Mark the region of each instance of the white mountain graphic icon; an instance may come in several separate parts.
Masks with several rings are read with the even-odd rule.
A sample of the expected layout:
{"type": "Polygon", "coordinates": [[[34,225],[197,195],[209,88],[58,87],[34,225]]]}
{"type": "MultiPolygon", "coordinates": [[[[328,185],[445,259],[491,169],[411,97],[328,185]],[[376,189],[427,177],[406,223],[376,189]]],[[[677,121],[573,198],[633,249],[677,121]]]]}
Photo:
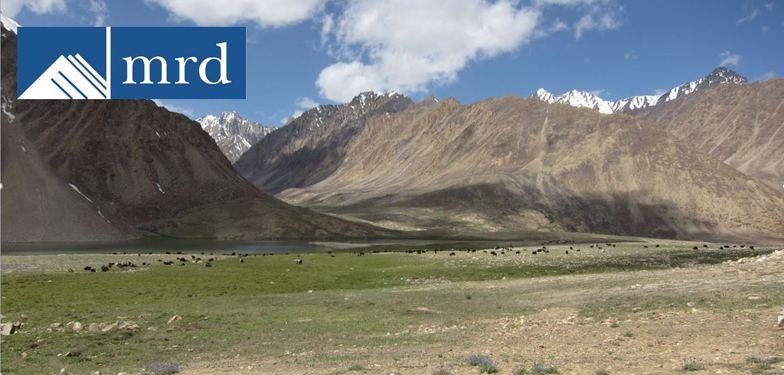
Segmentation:
{"type": "Polygon", "coordinates": [[[61,56],[29,87],[23,92],[19,99],[110,99],[108,83],[105,78],[98,74],[92,66],[78,54],[74,55],[61,56]]]}

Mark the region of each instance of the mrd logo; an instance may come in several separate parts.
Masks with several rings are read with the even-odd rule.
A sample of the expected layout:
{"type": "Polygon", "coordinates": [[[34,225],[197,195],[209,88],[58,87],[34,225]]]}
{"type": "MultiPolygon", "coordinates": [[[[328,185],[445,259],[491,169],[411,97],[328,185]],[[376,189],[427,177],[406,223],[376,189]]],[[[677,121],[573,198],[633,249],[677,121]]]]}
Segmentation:
{"type": "Polygon", "coordinates": [[[132,27],[72,28],[25,27],[19,29],[18,44],[17,92],[20,99],[244,99],[246,90],[246,57],[245,28],[231,27],[136,28],[132,27]]]}

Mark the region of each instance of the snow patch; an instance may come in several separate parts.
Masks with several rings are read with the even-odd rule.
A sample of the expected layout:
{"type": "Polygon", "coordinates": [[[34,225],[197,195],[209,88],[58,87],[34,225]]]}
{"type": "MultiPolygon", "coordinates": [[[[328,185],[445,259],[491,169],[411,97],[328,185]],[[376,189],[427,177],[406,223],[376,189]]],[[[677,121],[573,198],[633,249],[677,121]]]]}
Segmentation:
{"type": "Polygon", "coordinates": [[[0,12],[0,21],[1,25],[15,34],[18,34],[18,28],[22,26],[19,23],[12,19],[3,15],[0,12]]]}
{"type": "Polygon", "coordinates": [[[79,190],[79,188],[73,184],[69,183],[68,184],[69,186],[84,198],[90,202],[90,203],[94,202],[92,200],[79,190]]]}

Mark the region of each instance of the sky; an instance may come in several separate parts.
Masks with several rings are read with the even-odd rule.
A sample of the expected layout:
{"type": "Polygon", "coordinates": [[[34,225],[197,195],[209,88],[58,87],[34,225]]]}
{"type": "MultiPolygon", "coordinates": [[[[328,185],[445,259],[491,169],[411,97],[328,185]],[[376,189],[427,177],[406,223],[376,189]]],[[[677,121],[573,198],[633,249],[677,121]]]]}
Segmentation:
{"type": "Polygon", "coordinates": [[[2,0],[2,13],[27,26],[247,26],[247,97],[243,100],[164,100],[157,103],[194,118],[231,110],[269,126],[282,126],[288,119],[318,104],[343,103],[363,91],[400,92],[418,101],[431,95],[441,99],[452,96],[464,104],[505,95],[530,96],[540,87],[557,94],[576,89],[593,92],[605,100],[616,100],[635,95],[652,95],[705,75],[718,66],[726,66],[753,81],[784,76],[784,0],[636,0],[183,0],[2,0]]]}

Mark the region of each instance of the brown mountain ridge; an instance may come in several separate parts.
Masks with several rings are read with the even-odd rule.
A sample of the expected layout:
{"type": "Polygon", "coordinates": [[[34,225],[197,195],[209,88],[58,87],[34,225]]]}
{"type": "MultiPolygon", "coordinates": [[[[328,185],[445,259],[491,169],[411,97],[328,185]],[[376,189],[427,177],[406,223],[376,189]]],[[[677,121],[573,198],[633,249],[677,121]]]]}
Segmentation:
{"type": "Polygon", "coordinates": [[[672,101],[638,111],[635,115],[657,125],[711,157],[721,161],[749,176],[767,181],[776,188],[780,188],[784,174],[784,84],[784,79],[777,79],[740,84],[718,85],[708,90],[702,90],[672,101]]]}
{"type": "Polygon", "coordinates": [[[253,183],[285,200],[395,228],[491,231],[579,231],[675,238],[716,237],[778,237],[782,234],[780,209],[783,200],[771,188],[702,153],[658,127],[629,115],[605,115],[565,105],[545,103],[537,99],[508,96],[465,105],[451,98],[441,103],[431,99],[399,107],[400,111],[381,111],[346,120],[353,107],[344,105],[328,116],[318,114],[324,109],[315,108],[275,133],[283,134],[286,128],[299,130],[299,136],[262,141],[235,163],[235,168],[253,183]],[[313,129],[314,120],[322,126],[303,135],[301,129],[313,129]],[[322,173],[308,173],[315,164],[322,173]]]}

